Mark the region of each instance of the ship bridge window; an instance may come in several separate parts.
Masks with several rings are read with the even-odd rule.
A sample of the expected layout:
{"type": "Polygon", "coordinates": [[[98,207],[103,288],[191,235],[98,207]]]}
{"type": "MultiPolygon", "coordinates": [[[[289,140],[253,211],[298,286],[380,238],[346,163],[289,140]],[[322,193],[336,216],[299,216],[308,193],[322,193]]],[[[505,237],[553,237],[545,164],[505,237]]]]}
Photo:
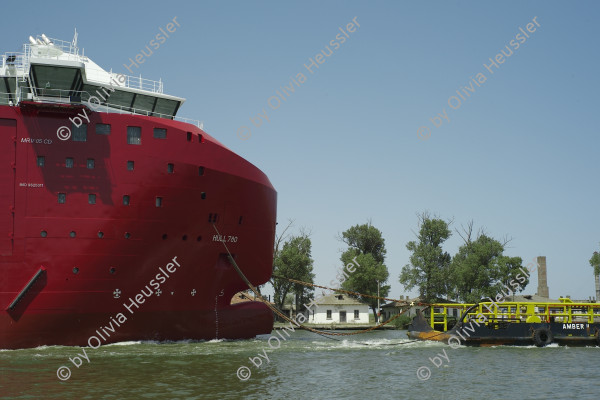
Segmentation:
{"type": "Polygon", "coordinates": [[[77,127],[74,123],[72,126],[72,141],[82,142],[86,142],[87,140],[87,124],[83,124],[83,123],[78,126],[77,127]]]}
{"type": "Polygon", "coordinates": [[[130,196],[128,195],[124,195],[123,198],[123,205],[129,206],[130,204],[130,196]]]}
{"type": "Polygon", "coordinates": [[[37,166],[40,167],[44,167],[45,165],[45,156],[38,156],[37,159],[37,166]]]}
{"type": "Polygon", "coordinates": [[[66,194],[64,193],[58,193],[58,203],[61,204],[65,204],[66,202],[66,194]]]}
{"type": "Polygon", "coordinates": [[[111,131],[111,125],[109,124],[103,124],[99,123],[95,125],[95,130],[96,134],[106,135],[110,135],[111,131]]]}
{"type": "Polygon", "coordinates": [[[14,104],[16,103],[15,94],[14,96],[16,85],[16,78],[10,78],[6,77],[4,78],[0,78],[0,93],[3,93],[0,97],[0,105],[8,105],[11,100],[14,104]]]}
{"type": "Polygon", "coordinates": [[[153,110],[154,104],[156,101],[156,97],[148,96],[146,95],[136,94],[134,98],[133,107],[136,113],[144,112],[146,114],[150,114],[153,110]]]}
{"type": "Polygon", "coordinates": [[[135,93],[127,92],[120,90],[116,90],[113,92],[111,92],[109,103],[112,105],[118,106],[123,109],[128,111],[132,111],[132,105],[134,101],[135,93]]]}
{"type": "Polygon", "coordinates": [[[134,165],[135,165],[134,161],[127,161],[127,170],[132,171],[134,170],[134,165]]]}
{"type": "Polygon", "coordinates": [[[187,141],[191,141],[192,139],[192,134],[191,132],[187,132],[187,141]]]}
{"type": "Polygon", "coordinates": [[[39,65],[31,65],[30,75],[32,79],[38,95],[46,97],[69,97],[69,92],[74,91],[80,91],[82,86],[81,74],[79,68],[73,68],[39,65]]]}
{"type": "Polygon", "coordinates": [[[96,194],[89,194],[88,197],[88,203],[91,204],[96,204],[96,194]]]}
{"type": "Polygon", "coordinates": [[[154,128],[153,133],[154,138],[161,139],[166,139],[167,137],[167,130],[162,128],[154,128]]]}
{"type": "Polygon", "coordinates": [[[171,116],[175,115],[179,107],[180,102],[175,100],[169,100],[161,98],[157,98],[155,107],[154,108],[152,116],[163,117],[171,116]]]}
{"type": "Polygon", "coordinates": [[[127,144],[140,145],[141,145],[141,127],[129,126],[127,128],[127,144]]]}
{"type": "Polygon", "coordinates": [[[93,159],[87,159],[87,168],[90,169],[94,169],[95,167],[95,160],[93,159]]]}
{"type": "Polygon", "coordinates": [[[110,96],[111,92],[107,89],[97,86],[86,84],[84,84],[82,88],[82,101],[88,101],[92,106],[96,106],[100,104],[105,105],[108,97],[110,96]]]}
{"type": "Polygon", "coordinates": [[[74,166],[74,159],[69,157],[65,159],[65,167],[68,168],[73,168],[74,166]]]}

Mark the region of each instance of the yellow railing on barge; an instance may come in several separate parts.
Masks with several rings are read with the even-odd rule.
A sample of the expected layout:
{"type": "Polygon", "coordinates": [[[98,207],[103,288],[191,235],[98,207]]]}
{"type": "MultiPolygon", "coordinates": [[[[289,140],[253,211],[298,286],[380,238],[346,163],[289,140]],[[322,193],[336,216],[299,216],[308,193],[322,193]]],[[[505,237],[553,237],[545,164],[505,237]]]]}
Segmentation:
{"type": "MultiPolygon", "coordinates": [[[[477,304],[476,308],[471,309],[464,320],[477,320],[481,323],[486,322],[525,322],[532,323],[536,322],[587,323],[600,322],[600,303],[576,303],[567,298],[560,298],[559,303],[541,302],[512,302],[506,301],[502,303],[482,302],[477,304]]],[[[460,314],[457,320],[470,308],[476,304],[454,303],[439,303],[430,306],[430,324],[433,329],[444,332],[448,330],[448,312],[455,309],[459,310],[460,314]]]]}

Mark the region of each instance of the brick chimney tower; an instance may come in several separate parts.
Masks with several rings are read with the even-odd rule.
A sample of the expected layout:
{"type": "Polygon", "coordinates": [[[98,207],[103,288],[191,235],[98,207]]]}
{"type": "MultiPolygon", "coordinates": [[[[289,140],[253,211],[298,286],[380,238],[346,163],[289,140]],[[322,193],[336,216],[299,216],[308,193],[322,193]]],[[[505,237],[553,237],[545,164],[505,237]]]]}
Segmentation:
{"type": "Polygon", "coordinates": [[[539,297],[549,298],[549,289],[547,283],[546,256],[538,256],[537,259],[538,269],[537,267],[538,273],[538,287],[536,295],[541,296],[539,297]]]}

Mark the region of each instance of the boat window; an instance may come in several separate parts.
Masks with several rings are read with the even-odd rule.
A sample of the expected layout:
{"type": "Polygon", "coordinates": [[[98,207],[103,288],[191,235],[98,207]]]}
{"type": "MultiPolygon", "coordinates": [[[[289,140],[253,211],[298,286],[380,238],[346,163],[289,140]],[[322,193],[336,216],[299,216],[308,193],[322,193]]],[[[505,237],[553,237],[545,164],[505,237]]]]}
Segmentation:
{"type": "Polygon", "coordinates": [[[124,195],[123,198],[123,205],[129,206],[130,204],[130,196],[128,195],[124,195]]]}
{"type": "Polygon", "coordinates": [[[145,95],[137,94],[134,99],[133,107],[136,113],[142,113],[150,115],[153,109],[155,101],[156,101],[156,97],[149,96],[145,95]]]}
{"type": "Polygon", "coordinates": [[[192,134],[191,132],[187,132],[187,141],[191,141],[192,139],[192,134]]]}
{"type": "Polygon", "coordinates": [[[72,126],[72,140],[78,142],[86,142],[87,140],[87,124],[83,123],[78,126],[77,127],[74,123],[72,126]]]}
{"type": "Polygon", "coordinates": [[[204,174],[204,167],[200,167],[198,168],[199,176],[203,176],[204,174]]]}
{"type": "Polygon", "coordinates": [[[15,105],[16,99],[14,94],[16,85],[16,78],[11,78],[5,77],[0,79],[0,93],[3,93],[0,97],[0,105],[8,105],[11,100],[15,105]]]}
{"type": "Polygon", "coordinates": [[[135,94],[130,92],[126,92],[121,90],[116,90],[113,92],[111,92],[109,103],[125,110],[131,111],[131,106],[134,99],[135,94]]]}
{"type": "Polygon", "coordinates": [[[91,204],[96,204],[96,194],[89,194],[88,197],[88,203],[91,204]]]}
{"type": "Polygon", "coordinates": [[[66,201],[66,194],[64,193],[58,193],[58,203],[60,204],[64,204],[66,201]]]}
{"type": "Polygon", "coordinates": [[[87,159],[87,168],[90,169],[94,169],[95,167],[95,160],[93,159],[87,159]]]}
{"type": "Polygon", "coordinates": [[[129,171],[133,171],[134,169],[134,161],[127,161],[127,168],[129,171]]]}
{"type": "Polygon", "coordinates": [[[141,127],[129,126],[127,128],[127,144],[141,145],[141,127]]]}
{"type": "Polygon", "coordinates": [[[154,128],[153,133],[154,138],[161,139],[166,139],[167,135],[167,130],[162,128],[154,128]]]}
{"type": "Polygon", "coordinates": [[[68,168],[73,168],[74,166],[74,159],[69,157],[65,159],[65,167],[68,168]]]}
{"type": "Polygon", "coordinates": [[[155,105],[153,116],[157,116],[162,117],[175,115],[177,110],[179,106],[179,101],[163,99],[164,98],[158,98],[156,102],[156,107],[155,105]]]}
{"type": "Polygon", "coordinates": [[[170,163],[167,166],[167,171],[170,175],[171,174],[174,172],[174,164],[170,163]]]}
{"type": "Polygon", "coordinates": [[[155,203],[156,207],[162,207],[162,197],[156,197],[155,203]]]}
{"type": "Polygon", "coordinates": [[[30,75],[34,81],[34,85],[37,89],[38,95],[50,97],[68,97],[69,91],[78,89],[73,86],[77,86],[77,80],[81,85],[81,76],[79,68],[70,68],[41,65],[32,65],[30,75]]]}
{"type": "Polygon", "coordinates": [[[109,124],[103,124],[99,123],[95,125],[96,133],[96,134],[107,135],[109,135],[111,132],[111,125],[109,124]]]}
{"type": "Polygon", "coordinates": [[[45,156],[38,156],[37,159],[37,166],[40,167],[44,167],[45,165],[45,156]]]}
{"type": "Polygon", "coordinates": [[[82,101],[89,101],[92,107],[92,111],[98,104],[106,105],[106,100],[110,95],[111,92],[107,89],[104,89],[98,86],[86,84],[84,84],[82,88],[82,101]],[[89,99],[92,98],[92,100],[89,99]]]}

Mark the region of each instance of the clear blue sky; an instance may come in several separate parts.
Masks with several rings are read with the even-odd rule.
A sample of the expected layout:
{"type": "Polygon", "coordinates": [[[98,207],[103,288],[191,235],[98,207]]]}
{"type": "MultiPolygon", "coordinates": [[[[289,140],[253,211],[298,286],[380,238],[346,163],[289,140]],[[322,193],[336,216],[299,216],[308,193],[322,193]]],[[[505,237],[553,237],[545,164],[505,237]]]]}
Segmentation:
{"type": "MultiPolygon", "coordinates": [[[[409,260],[405,244],[414,238],[418,213],[426,210],[454,222],[455,229],[472,219],[494,237],[513,237],[506,254],[522,257],[526,263],[539,254],[547,257],[550,294],[586,298],[594,295],[593,273],[588,261],[594,250],[600,250],[599,127],[598,123],[600,2],[516,1],[506,2],[444,1],[403,1],[193,2],[189,1],[101,2],[64,1],[59,3],[38,2],[26,9],[15,3],[4,4],[0,52],[18,51],[29,35],[42,34],[70,41],[77,26],[80,48],[103,68],[127,74],[124,67],[174,16],[181,25],[138,70],[144,78],[165,80],[165,92],[188,99],[178,115],[203,120],[207,132],[267,173],[278,192],[278,218],[280,228],[290,219],[311,231],[317,283],[333,280],[343,244],[335,238],[348,227],[370,220],[385,236],[392,297],[407,294],[397,280],[401,269],[409,260]],[[355,17],[360,27],[311,74],[304,67],[355,17]],[[540,26],[491,74],[485,67],[535,17],[540,26]],[[269,106],[268,99],[300,72],[307,76],[275,111],[269,106]],[[448,99],[466,86],[471,90],[458,109],[449,108],[448,99]],[[256,128],[249,121],[265,108],[269,121],[256,128]],[[237,137],[240,126],[251,126],[253,135],[245,141],[237,137]],[[445,110],[447,118],[438,128],[429,120],[445,110]],[[425,141],[416,134],[420,126],[429,126],[431,136],[425,141]],[[479,86],[469,86],[480,71],[487,79],[479,86]]],[[[455,233],[445,247],[453,255],[462,241],[455,233]]],[[[538,282],[535,276],[525,293],[534,293],[538,282]]]]}

